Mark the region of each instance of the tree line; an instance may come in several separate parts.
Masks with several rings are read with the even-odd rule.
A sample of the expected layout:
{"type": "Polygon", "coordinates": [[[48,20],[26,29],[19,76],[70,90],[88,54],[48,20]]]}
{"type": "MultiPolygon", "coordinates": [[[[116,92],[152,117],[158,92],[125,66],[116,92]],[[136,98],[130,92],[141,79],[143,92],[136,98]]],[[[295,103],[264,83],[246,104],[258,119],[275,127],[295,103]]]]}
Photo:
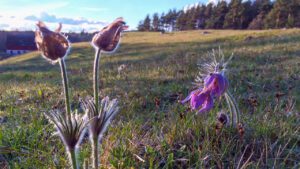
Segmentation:
{"type": "Polygon", "coordinates": [[[216,5],[212,3],[199,5],[183,10],[170,9],[167,13],[163,13],[161,14],[155,13],[151,16],[147,15],[144,20],[140,21],[138,27],[138,31],[178,31],[185,30],[208,29],[261,29],[284,28],[300,27],[300,0],[277,0],[273,1],[269,0],[257,0],[251,1],[235,0],[231,0],[230,4],[224,1],[221,1],[216,5]]]}

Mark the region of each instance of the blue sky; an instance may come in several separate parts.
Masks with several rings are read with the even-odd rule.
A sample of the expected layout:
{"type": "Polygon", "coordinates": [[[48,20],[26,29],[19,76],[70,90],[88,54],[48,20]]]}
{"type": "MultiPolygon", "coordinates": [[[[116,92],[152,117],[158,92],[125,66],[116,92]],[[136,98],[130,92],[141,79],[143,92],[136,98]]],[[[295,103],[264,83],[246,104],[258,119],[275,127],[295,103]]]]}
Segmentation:
{"type": "Polygon", "coordinates": [[[198,2],[204,3],[206,4],[208,0],[0,0],[0,29],[11,30],[19,29],[20,30],[34,30],[36,21],[39,20],[44,20],[49,27],[52,28],[56,27],[58,21],[63,23],[63,31],[79,31],[83,29],[93,31],[99,29],[116,18],[122,16],[127,22],[131,29],[135,29],[139,21],[144,18],[147,14],[152,14],[155,12],[166,12],[171,8],[181,9],[187,5],[194,4],[198,2]]]}

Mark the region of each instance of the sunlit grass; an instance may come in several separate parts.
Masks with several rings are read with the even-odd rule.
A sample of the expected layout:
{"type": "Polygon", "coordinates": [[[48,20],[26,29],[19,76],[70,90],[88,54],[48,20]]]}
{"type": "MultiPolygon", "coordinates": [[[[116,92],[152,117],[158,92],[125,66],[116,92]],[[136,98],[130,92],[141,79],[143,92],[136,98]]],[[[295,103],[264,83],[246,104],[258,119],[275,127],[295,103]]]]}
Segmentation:
{"type": "MultiPolygon", "coordinates": [[[[219,30],[206,30],[209,34],[204,34],[200,31],[181,32],[161,34],[157,33],[143,33],[135,32],[125,33],[119,49],[115,54],[107,55],[101,60],[100,69],[102,96],[109,95],[120,100],[122,110],[109,129],[109,134],[105,137],[101,151],[101,163],[104,167],[127,168],[151,168],[151,166],[161,168],[194,168],[215,167],[232,168],[246,166],[254,168],[284,168],[299,167],[300,156],[299,147],[300,78],[300,29],[295,29],[282,30],[245,31],[219,30]],[[224,128],[220,134],[216,134],[215,128],[216,115],[221,105],[215,107],[213,111],[203,116],[195,116],[193,112],[188,112],[187,108],[178,103],[188,92],[197,73],[197,63],[205,60],[206,53],[220,46],[227,56],[233,53],[235,57],[231,63],[228,75],[232,93],[237,97],[242,113],[241,119],[245,126],[245,137],[241,140],[239,134],[235,128],[224,128]],[[129,65],[123,76],[119,76],[117,69],[120,64],[129,65]],[[296,106],[289,112],[288,105],[292,100],[296,100],[296,106]],[[275,96],[279,93],[286,94],[280,97],[275,96]]],[[[0,61],[0,117],[7,117],[7,121],[0,124],[0,148],[5,147],[6,152],[0,152],[0,165],[16,168],[34,168],[38,166],[45,168],[58,166],[63,168],[67,166],[64,147],[58,140],[50,135],[53,130],[47,122],[43,113],[55,107],[63,107],[63,97],[60,87],[59,68],[48,63],[38,53],[29,53],[24,55],[0,61]]],[[[67,60],[72,100],[72,108],[80,111],[79,98],[93,93],[92,86],[88,85],[92,82],[92,65],[94,57],[94,51],[89,43],[72,44],[71,52],[67,60]]],[[[85,138],[80,156],[81,160],[90,156],[90,149],[85,138]]]]}

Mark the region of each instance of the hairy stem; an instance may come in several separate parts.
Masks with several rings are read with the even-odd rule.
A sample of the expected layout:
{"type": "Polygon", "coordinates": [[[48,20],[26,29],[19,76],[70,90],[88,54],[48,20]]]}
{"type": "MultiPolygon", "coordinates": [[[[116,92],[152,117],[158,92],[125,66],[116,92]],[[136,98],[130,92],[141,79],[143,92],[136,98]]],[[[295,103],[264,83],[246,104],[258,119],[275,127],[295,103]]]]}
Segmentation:
{"type": "Polygon", "coordinates": [[[93,167],[94,169],[98,169],[98,162],[99,164],[98,159],[98,137],[96,136],[94,136],[92,140],[92,153],[93,151],[92,155],[93,163],[93,167]]]}
{"type": "Polygon", "coordinates": [[[73,169],[77,169],[77,161],[76,156],[75,149],[71,149],[69,150],[70,156],[72,167],[73,169]]]}
{"type": "Polygon", "coordinates": [[[240,121],[240,111],[237,103],[235,99],[231,94],[229,91],[227,93],[229,97],[231,102],[232,102],[232,105],[236,111],[236,119],[237,125],[240,121]]]}
{"type": "Polygon", "coordinates": [[[226,101],[230,111],[231,117],[231,125],[234,126],[232,125],[237,125],[240,121],[240,111],[238,107],[238,105],[234,98],[230,93],[228,90],[225,94],[226,101]]]}
{"type": "Polygon", "coordinates": [[[229,110],[230,114],[230,118],[231,126],[234,126],[234,118],[233,112],[232,108],[233,110],[231,103],[229,99],[230,99],[227,93],[225,93],[225,97],[229,110]]]}
{"type": "Polygon", "coordinates": [[[66,69],[65,63],[63,58],[62,57],[59,61],[60,66],[61,70],[62,80],[64,91],[65,98],[65,102],[66,116],[70,123],[71,121],[71,111],[69,95],[69,90],[67,74],[66,69]]]}
{"type": "Polygon", "coordinates": [[[97,113],[99,109],[99,95],[98,97],[99,87],[98,83],[99,79],[99,62],[101,55],[101,49],[99,48],[97,48],[96,51],[94,63],[93,77],[94,81],[94,99],[96,110],[97,113]]]}

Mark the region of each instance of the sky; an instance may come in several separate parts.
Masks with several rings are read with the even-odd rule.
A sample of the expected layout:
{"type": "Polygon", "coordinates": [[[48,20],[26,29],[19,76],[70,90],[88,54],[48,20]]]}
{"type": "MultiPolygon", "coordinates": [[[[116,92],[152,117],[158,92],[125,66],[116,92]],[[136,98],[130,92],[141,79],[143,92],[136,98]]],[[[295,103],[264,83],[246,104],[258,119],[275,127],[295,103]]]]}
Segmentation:
{"type": "Polygon", "coordinates": [[[131,30],[136,29],[139,21],[145,18],[147,14],[159,13],[166,12],[170,9],[176,8],[177,9],[182,9],[188,5],[191,5],[197,3],[203,3],[205,4],[209,1],[218,1],[216,0],[0,0],[0,30],[35,30],[36,26],[35,25],[38,20],[44,21],[49,28],[52,29],[56,28],[60,21],[63,25],[62,32],[67,32],[72,31],[79,32],[83,30],[91,32],[99,30],[110,22],[119,17],[123,17],[129,26],[131,30]]]}

